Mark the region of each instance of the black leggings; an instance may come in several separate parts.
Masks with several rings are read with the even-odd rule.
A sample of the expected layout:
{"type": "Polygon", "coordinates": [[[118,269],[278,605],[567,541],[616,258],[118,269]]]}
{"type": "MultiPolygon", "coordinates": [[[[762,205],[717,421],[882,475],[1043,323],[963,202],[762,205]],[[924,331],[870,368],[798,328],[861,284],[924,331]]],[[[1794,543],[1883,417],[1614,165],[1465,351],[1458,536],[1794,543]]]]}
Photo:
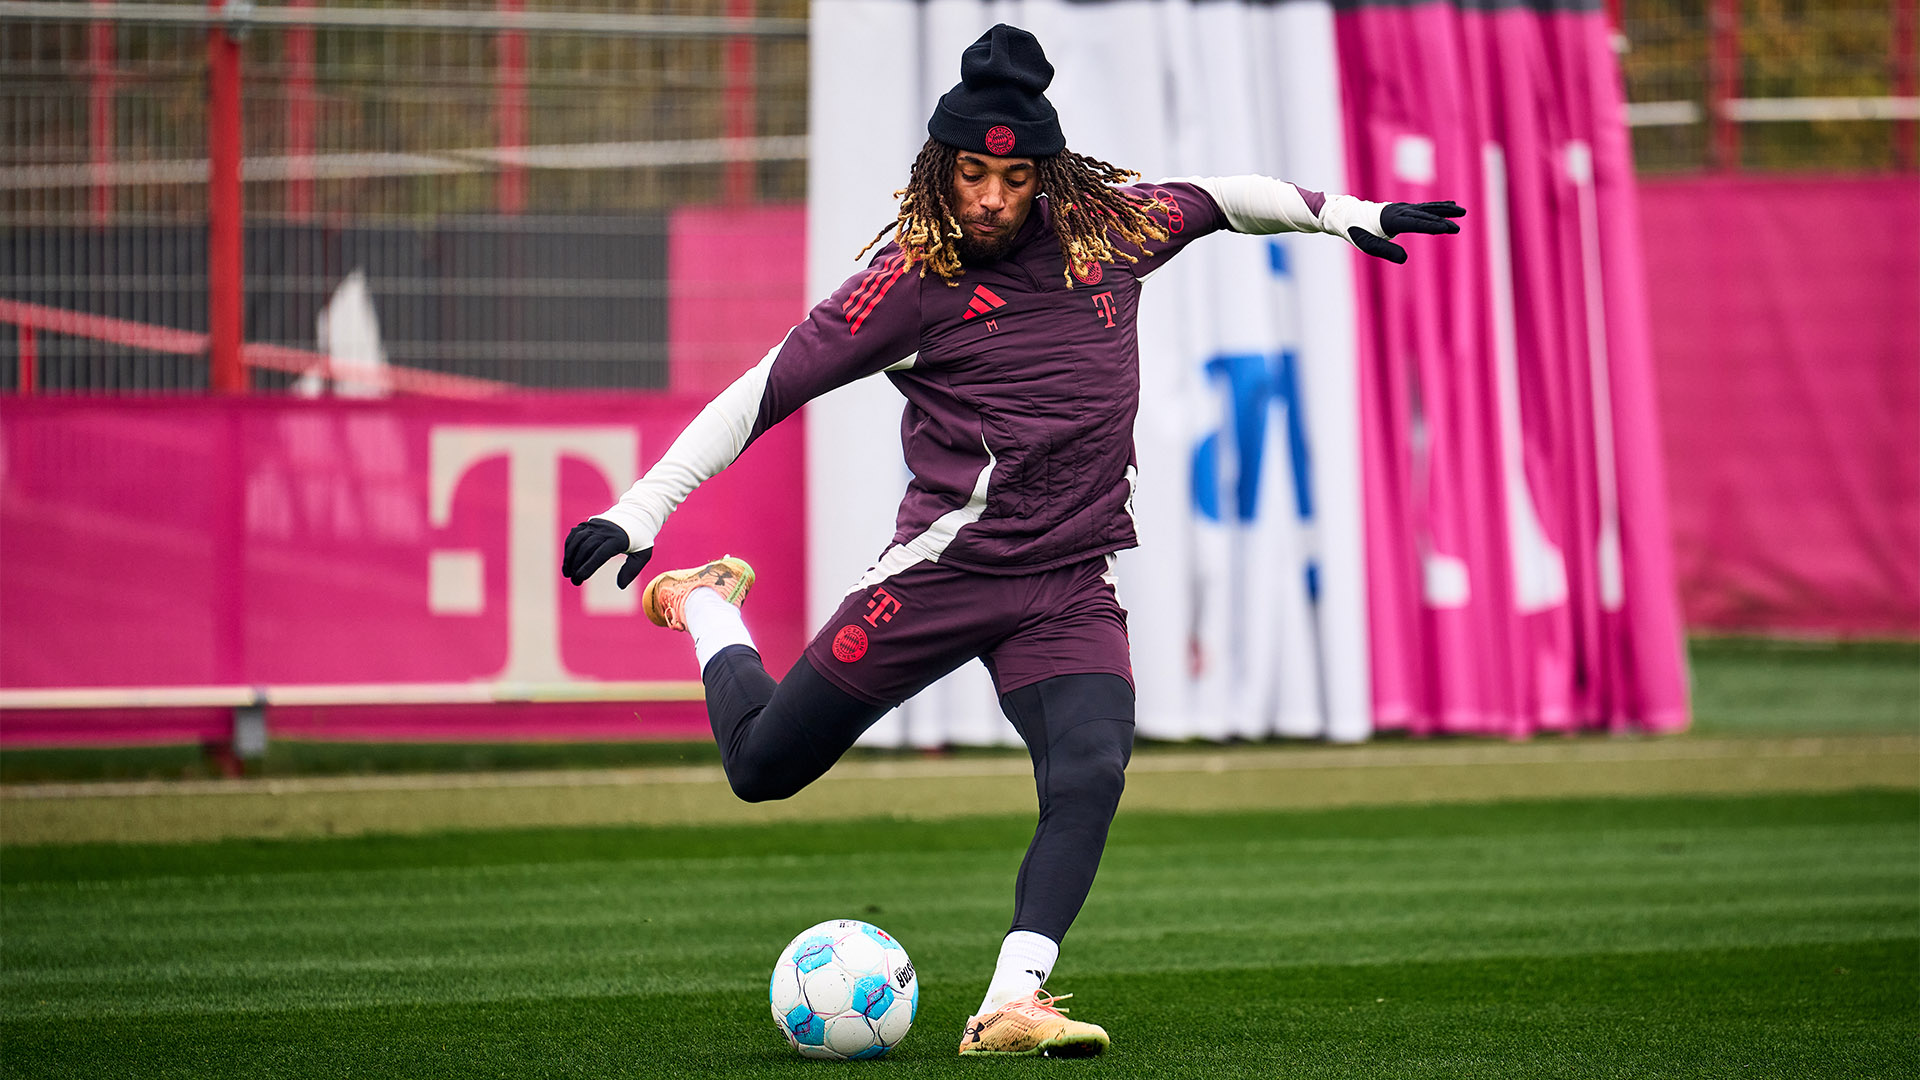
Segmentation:
{"type": "MultiPolygon", "coordinates": [[[[1013,930],[1027,930],[1061,941],[1090,890],[1122,790],[1134,732],[1134,695],[1127,681],[1110,673],[1057,676],[1001,696],[1002,708],[1025,741],[1034,764],[1040,821],[1017,877],[1013,930]]],[[[729,646],[710,660],[703,673],[710,719],[730,786],[742,800],[756,802],[788,798],[826,772],[888,708],[857,700],[829,682],[803,657],[778,684],[766,671],[757,652],[745,646],[729,646]]]]}

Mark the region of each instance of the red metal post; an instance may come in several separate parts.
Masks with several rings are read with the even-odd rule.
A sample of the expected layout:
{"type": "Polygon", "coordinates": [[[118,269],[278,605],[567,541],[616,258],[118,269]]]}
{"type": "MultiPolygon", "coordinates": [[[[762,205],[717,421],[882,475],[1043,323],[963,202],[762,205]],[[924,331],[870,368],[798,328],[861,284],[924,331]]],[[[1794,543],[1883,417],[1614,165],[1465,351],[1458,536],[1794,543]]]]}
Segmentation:
{"type": "MultiPolygon", "coordinates": [[[[1901,98],[1912,99],[1916,94],[1916,77],[1920,62],[1916,46],[1916,0],[1894,0],[1893,7],[1894,22],[1891,45],[1895,92],[1901,98]]],[[[1916,123],[1912,120],[1894,121],[1893,134],[1894,161],[1897,169],[1912,171],[1918,163],[1916,152],[1916,123]]]]}
{"type": "Polygon", "coordinates": [[[210,388],[216,392],[239,393],[247,390],[249,381],[242,363],[244,274],[242,240],[243,204],[241,175],[242,139],[239,43],[218,20],[225,0],[209,0],[215,23],[208,31],[208,98],[207,137],[210,168],[208,197],[209,271],[208,289],[210,388]]]}
{"type": "MultiPolygon", "coordinates": [[[[90,212],[96,224],[105,224],[111,215],[113,190],[109,174],[115,154],[114,135],[114,111],[116,42],[114,25],[104,21],[96,21],[89,24],[89,134],[92,181],[90,193],[90,212]]],[[[113,0],[94,0],[95,5],[105,5],[113,0]]]]}
{"type": "Polygon", "coordinates": [[[32,395],[37,389],[37,347],[34,327],[24,323],[18,326],[18,392],[23,395],[32,395]]]}
{"type": "MultiPolygon", "coordinates": [[[[527,121],[526,116],[525,33],[516,29],[501,32],[499,40],[499,78],[496,90],[498,147],[504,151],[526,146],[527,121]]],[[[511,215],[523,212],[527,202],[527,182],[525,165],[508,159],[501,163],[497,181],[497,205],[500,213],[511,215]]],[[[524,0],[498,0],[499,11],[517,13],[523,9],[524,0]]]]}
{"type": "MultiPolygon", "coordinates": [[[[284,41],[287,91],[286,114],[287,133],[285,151],[293,160],[287,187],[287,212],[296,219],[310,219],[314,208],[313,154],[316,105],[314,86],[314,58],[315,32],[313,26],[291,26],[286,29],[284,41]]],[[[313,0],[289,0],[288,6],[295,9],[307,9],[313,7],[313,0]]]]}
{"type": "MultiPolygon", "coordinates": [[[[757,106],[755,81],[756,47],[753,37],[745,34],[731,34],[725,43],[723,103],[724,135],[727,139],[747,139],[755,135],[757,106]]],[[[727,203],[738,205],[756,201],[755,162],[740,154],[730,156],[724,171],[724,198],[727,203]]],[[[750,19],[755,13],[754,0],[728,0],[727,13],[731,18],[750,19]]]]}
{"type": "Polygon", "coordinates": [[[1727,113],[1729,103],[1740,95],[1740,38],[1741,0],[1713,0],[1710,14],[1711,52],[1707,107],[1710,137],[1710,157],[1713,167],[1723,171],[1736,170],[1740,163],[1740,127],[1727,113]]]}

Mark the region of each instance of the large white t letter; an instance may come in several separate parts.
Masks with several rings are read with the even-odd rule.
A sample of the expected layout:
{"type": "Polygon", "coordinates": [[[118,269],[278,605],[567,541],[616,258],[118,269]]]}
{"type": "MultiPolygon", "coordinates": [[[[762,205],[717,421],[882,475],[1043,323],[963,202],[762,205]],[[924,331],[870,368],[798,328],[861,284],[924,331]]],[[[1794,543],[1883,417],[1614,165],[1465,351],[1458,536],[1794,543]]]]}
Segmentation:
{"type": "MultiPolygon", "coordinates": [[[[563,457],[580,458],[598,469],[615,492],[623,491],[636,479],[639,434],[631,427],[543,427],[446,425],[433,428],[430,438],[430,523],[443,528],[450,519],[453,496],[463,475],[484,460],[505,455],[509,464],[508,511],[509,518],[507,615],[509,634],[506,664],[493,678],[498,681],[559,682],[571,679],[562,661],[559,640],[559,549],[557,534],[559,465],[563,457]]],[[[456,580],[479,575],[476,553],[435,552],[429,601],[437,611],[479,610],[478,583],[456,580]]]]}

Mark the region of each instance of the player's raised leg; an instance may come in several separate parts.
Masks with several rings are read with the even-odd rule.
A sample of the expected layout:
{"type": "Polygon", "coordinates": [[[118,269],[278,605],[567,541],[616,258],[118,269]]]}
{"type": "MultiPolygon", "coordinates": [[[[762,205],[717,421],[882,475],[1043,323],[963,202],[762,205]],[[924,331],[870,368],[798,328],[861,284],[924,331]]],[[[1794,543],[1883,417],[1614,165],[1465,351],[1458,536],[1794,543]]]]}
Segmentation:
{"type": "Polygon", "coordinates": [[[731,788],[745,801],[756,802],[788,798],[822,775],[888,707],[860,701],[823,679],[804,657],[777,683],[767,671],[745,625],[741,607],[754,582],[754,572],[743,560],[725,556],[703,566],[663,573],[651,581],[642,596],[642,610],[654,624],[691,633],[701,668],[710,721],[731,788]]]}
{"type": "Polygon", "coordinates": [[[1002,695],[1002,707],[1027,744],[1034,763],[1040,820],[1016,882],[1015,916],[979,1012],[967,1022],[960,1046],[960,1054],[1093,1056],[1104,1052],[1110,1040],[1100,1026],[1070,1019],[1043,986],[1057,958],[1059,945],[1090,891],[1122,791],[1134,733],[1134,694],[1128,681],[1113,674],[1079,674],[1054,677],[1002,695]]]}

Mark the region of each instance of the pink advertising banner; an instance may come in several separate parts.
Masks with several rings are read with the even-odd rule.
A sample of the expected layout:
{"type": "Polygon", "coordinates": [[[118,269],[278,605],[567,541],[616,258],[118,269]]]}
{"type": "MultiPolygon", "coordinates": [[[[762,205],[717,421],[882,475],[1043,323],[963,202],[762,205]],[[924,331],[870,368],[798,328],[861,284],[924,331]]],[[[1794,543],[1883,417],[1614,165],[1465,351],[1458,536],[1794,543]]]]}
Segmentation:
{"type": "Polygon", "coordinates": [[[1909,177],[1709,177],[1646,182],[1641,188],[1655,348],[1681,596],[1689,625],[1707,630],[1920,637],[1920,254],[1920,180],[1909,177]]]}
{"type": "Polygon", "coordinates": [[[740,206],[689,206],[673,212],[667,257],[673,286],[669,296],[670,376],[674,391],[711,398],[761,359],[809,309],[805,292],[805,208],[803,204],[759,204],[740,206]]]}
{"type": "MultiPolygon", "coordinates": [[[[622,593],[611,585],[612,568],[582,589],[559,576],[560,547],[571,524],[606,507],[705,404],[699,397],[635,395],[526,396],[479,402],[176,398],[142,399],[0,398],[0,688],[508,682],[544,684],[699,679],[686,638],[652,626],[637,609],[639,586],[622,593]]],[[[792,421],[761,439],[736,466],[702,488],[674,518],[654,558],[661,569],[733,552],[760,572],[750,611],[756,638],[774,671],[785,671],[804,644],[802,428],[792,421]]],[[[318,737],[625,737],[705,729],[697,704],[290,709],[274,717],[276,734],[318,737]]],[[[12,713],[0,717],[0,741],[58,741],[61,725],[86,725],[119,742],[184,736],[222,723],[216,711],[12,713]]]]}
{"type": "Polygon", "coordinates": [[[1362,260],[1361,378],[1371,637],[1377,728],[1522,737],[1536,731],[1591,729],[1673,730],[1687,724],[1685,684],[1654,403],[1632,166],[1621,117],[1623,100],[1605,17],[1596,4],[1344,4],[1337,18],[1352,190],[1377,200],[1457,199],[1469,208],[1461,236],[1448,242],[1407,241],[1412,257],[1403,267],[1362,260]]]}

